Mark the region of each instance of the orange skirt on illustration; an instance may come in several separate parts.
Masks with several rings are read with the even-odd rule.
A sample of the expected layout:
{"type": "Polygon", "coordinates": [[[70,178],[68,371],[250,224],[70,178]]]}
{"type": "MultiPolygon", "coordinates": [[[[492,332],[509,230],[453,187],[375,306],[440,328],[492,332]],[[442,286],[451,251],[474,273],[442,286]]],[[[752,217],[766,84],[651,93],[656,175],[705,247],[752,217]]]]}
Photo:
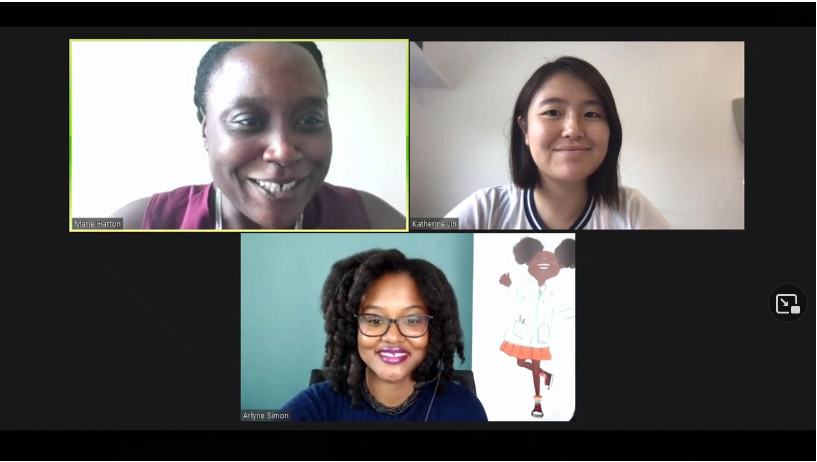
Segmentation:
{"type": "Polygon", "coordinates": [[[539,348],[519,345],[504,340],[500,347],[500,350],[511,356],[519,359],[542,360],[548,360],[552,359],[549,347],[539,348]]]}

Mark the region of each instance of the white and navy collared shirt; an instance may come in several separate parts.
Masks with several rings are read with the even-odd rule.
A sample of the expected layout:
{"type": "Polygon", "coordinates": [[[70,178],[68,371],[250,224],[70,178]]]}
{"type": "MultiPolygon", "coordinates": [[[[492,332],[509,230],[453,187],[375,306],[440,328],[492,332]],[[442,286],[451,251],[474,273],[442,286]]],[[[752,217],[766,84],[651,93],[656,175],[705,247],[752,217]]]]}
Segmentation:
{"type": "MultiPolygon", "coordinates": [[[[447,214],[445,218],[459,218],[459,229],[547,230],[548,228],[539,215],[536,209],[532,189],[522,189],[511,184],[482,189],[474,193],[459,204],[447,214]]],[[[590,197],[578,218],[569,229],[573,230],[588,229],[669,229],[670,225],[660,212],[645,196],[635,189],[620,185],[619,210],[614,210],[590,197]]]]}

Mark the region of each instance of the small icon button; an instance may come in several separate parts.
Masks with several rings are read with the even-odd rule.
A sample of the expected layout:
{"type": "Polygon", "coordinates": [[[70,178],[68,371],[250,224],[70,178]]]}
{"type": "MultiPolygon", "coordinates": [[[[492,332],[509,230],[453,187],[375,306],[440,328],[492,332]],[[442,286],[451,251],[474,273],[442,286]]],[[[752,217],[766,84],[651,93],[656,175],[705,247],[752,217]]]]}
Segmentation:
{"type": "Polygon", "coordinates": [[[792,284],[781,284],[774,289],[771,294],[769,300],[769,305],[773,316],[781,322],[790,323],[798,321],[803,317],[807,307],[807,300],[804,292],[799,286],[792,284]]]}

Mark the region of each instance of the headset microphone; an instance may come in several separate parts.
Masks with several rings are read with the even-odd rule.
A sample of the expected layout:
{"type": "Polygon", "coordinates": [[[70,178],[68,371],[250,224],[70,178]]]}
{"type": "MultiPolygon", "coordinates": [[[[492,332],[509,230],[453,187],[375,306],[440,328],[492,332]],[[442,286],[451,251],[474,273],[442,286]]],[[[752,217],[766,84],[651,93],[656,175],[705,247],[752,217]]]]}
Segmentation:
{"type": "Polygon", "coordinates": [[[442,360],[441,360],[435,387],[430,404],[429,405],[426,417],[425,416],[425,421],[428,421],[429,415],[430,417],[430,412],[434,401],[439,384],[441,376],[442,368],[442,360]]]}

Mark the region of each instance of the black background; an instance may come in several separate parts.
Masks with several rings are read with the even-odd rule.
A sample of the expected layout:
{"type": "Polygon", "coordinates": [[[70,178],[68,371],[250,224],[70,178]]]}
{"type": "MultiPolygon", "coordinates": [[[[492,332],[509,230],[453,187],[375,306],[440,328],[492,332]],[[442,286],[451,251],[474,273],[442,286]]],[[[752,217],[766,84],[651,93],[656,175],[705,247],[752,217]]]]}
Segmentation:
{"type": "MultiPolygon", "coordinates": [[[[2,115],[7,220],[11,231],[4,253],[7,296],[0,326],[3,370],[0,421],[4,450],[18,459],[176,459],[425,459],[498,457],[486,449],[500,448],[499,459],[815,459],[815,323],[812,308],[795,324],[783,324],[771,317],[766,300],[779,283],[796,283],[815,301],[814,241],[815,13],[814,4],[510,5],[343,5],[91,4],[67,6],[39,5],[8,12],[0,24],[50,27],[0,29],[4,52],[3,88],[7,90],[2,115]],[[746,143],[745,231],[590,231],[577,233],[577,404],[575,422],[424,425],[241,424],[237,419],[240,402],[240,233],[68,233],[67,218],[68,39],[78,38],[293,38],[406,38],[414,40],[733,40],[745,41],[746,143]],[[395,435],[379,431],[408,430],[395,435]]],[[[139,127],[133,127],[133,137],[151,136],[139,127]]]]}

